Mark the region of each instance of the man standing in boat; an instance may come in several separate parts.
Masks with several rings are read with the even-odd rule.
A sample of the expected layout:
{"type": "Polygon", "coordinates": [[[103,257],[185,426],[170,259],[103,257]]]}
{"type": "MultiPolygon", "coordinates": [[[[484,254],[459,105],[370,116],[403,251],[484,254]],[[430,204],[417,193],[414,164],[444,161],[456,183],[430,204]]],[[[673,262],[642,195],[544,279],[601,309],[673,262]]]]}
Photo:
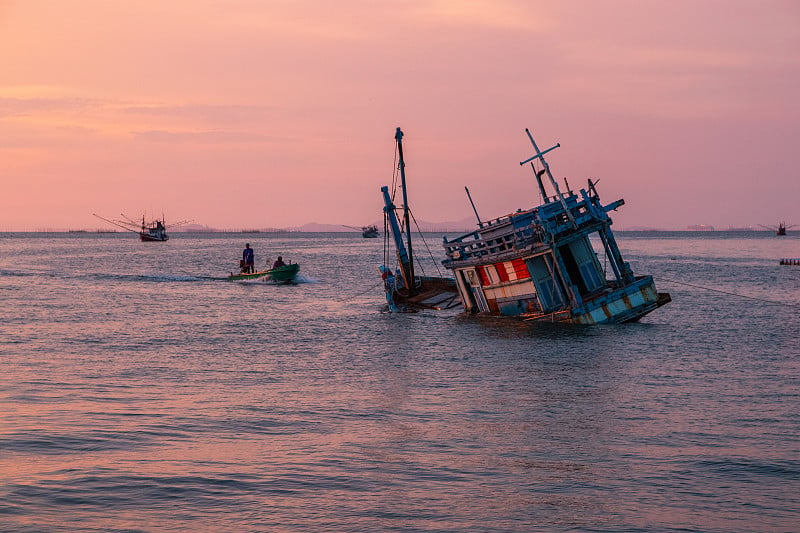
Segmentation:
{"type": "Polygon", "coordinates": [[[242,273],[251,273],[255,272],[254,265],[254,252],[249,243],[246,243],[245,249],[243,250],[242,261],[242,273]]]}

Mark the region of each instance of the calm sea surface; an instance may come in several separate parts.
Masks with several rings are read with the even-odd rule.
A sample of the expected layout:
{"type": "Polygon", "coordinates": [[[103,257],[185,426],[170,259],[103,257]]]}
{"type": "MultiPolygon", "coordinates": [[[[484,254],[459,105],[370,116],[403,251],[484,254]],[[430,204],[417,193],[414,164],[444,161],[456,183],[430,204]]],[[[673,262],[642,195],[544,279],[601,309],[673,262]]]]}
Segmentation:
{"type": "MultiPolygon", "coordinates": [[[[580,327],[459,316],[452,312],[386,315],[376,266],[382,262],[382,242],[350,234],[174,234],[168,243],[141,243],[131,234],[0,234],[0,531],[530,532],[535,531],[648,532],[800,532],[800,267],[778,266],[780,257],[800,257],[799,235],[709,233],[617,233],[620,246],[635,272],[653,274],[659,290],[670,292],[674,302],[632,325],[580,327]],[[301,264],[301,282],[293,286],[223,280],[236,263],[246,240],[255,248],[257,265],[278,255],[301,264]]],[[[438,260],[440,236],[426,237],[438,260]]],[[[434,262],[428,258],[426,273],[435,274],[434,262]]]]}

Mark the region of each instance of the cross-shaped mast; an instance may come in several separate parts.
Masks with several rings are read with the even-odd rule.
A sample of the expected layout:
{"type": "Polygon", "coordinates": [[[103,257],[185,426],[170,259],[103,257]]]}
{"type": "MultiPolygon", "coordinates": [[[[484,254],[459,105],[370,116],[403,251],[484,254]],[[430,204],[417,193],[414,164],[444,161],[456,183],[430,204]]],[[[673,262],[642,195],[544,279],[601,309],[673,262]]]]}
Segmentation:
{"type": "MultiPolygon", "coordinates": [[[[545,171],[548,176],[549,180],[557,195],[567,216],[572,223],[573,227],[577,227],[574,217],[568,208],[565,200],[556,181],[551,172],[548,164],[544,157],[545,154],[559,147],[558,143],[544,151],[540,151],[538,146],[527,127],[525,131],[529,138],[537,154],[519,163],[521,166],[536,159],[541,160],[545,171]]],[[[536,173],[536,178],[538,182],[540,190],[544,191],[540,173],[536,173]]],[[[543,201],[547,202],[546,194],[543,201]]]]}

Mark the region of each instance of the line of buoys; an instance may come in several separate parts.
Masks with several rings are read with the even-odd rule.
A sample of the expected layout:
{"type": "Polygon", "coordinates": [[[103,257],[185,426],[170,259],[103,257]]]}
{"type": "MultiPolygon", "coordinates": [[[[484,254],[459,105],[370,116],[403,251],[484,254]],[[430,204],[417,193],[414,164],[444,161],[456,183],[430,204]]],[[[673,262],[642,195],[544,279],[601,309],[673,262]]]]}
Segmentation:
{"type": "Polygon", "coordinates": [[[782,258],[780,261],[780,265],[789,265],[800,266],[800,258],[782,258]]]}

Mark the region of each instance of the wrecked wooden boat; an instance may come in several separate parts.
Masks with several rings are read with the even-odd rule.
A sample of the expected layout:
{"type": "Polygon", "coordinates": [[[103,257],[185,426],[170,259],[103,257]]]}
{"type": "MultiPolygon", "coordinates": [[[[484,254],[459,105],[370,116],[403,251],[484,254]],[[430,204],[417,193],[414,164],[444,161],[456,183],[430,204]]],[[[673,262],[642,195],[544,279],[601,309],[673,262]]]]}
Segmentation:
{"type": "Polygon", "coordinates": [[[593,181],[576,194],[566,184],[566,192],[561,191],[544,156],[561,145],[540,151],[530,132],[525,129],[536,153],[520,165],[531,163],[543,201],[541,205],[485,222],[478,217],[478,230],[450,240],[445,237],[443,244],[447,257],[443,265],[453,272],[464,307],[467,311],[520,317],[527,320],[589,324],[633,322],[671,301],[670,294],[657,292],[652,276],[636,276],[628,263],[624,261],[611,229],[612,221],[607,213],[625,204],[622,199],[603,206],[593,181]],[[542,177],[546,174],[554,194],[547,195],[542,177]],[[602,263],[593,246],[593,240],[601,245],[604,258],[602,263]],[[606,265],[611,269],[608,280],[606,265]]]}
{"type": "Polygon", "coordinates": [[[398,188],[390,192],[388,185],[381,188],[384,201],[384,212],[386,232],[384,250],[384,264],[379,267],[384,287],[389,312],[413,312],[423,309],[449,309],[461,305],[455,280],[445,276],[426,276],[415,260],[412,239],[411,217],[408,201],[402,140],[403,133],[398,126],[395,136],[397,153],[399,161],[396,169],[400,176],[399,186],[402,191],[402,209],[397,208],[393,200],[398,188]],[[394,244],[396,267],[390,266],[390,256],[389,233],[394,244]]]}

